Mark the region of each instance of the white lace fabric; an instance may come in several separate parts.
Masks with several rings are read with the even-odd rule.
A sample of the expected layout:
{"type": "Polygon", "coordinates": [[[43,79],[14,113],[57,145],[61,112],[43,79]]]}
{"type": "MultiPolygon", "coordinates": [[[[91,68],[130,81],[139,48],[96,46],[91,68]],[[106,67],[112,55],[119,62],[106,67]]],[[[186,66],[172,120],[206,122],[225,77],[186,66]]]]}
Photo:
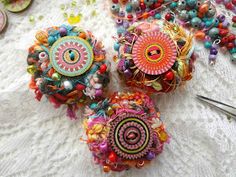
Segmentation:
{"type": "MultiPolygon", "coordinates": [[[[171,177],[236,177],[236,121],[227,119],[226,115],[194,99],[196,94],[204,95],[236,106],[236,65],[233,65],[229,59],[229,55],[219,53],[215,67],[208,66],[208,51],[204,49],[203,45],[196,43],[196,47],[199,57],[196,62],[196,66],[193,79],[174,92],[169,94],[159,95],[153,97],[162,114],[162,118],[171,137],[170,144],[166,145],[163,152],[150,164],[141,169],[134,169],[119,173],[112,172],[105,175],[100,167],[93,163],[92,156],[85,143],[82,139],[86,137],[82,127],[82,110],[78,112],[78,120],[72,121],[67,118],[65,107],[55,110],[51,104],[44,98],[41,102],[35,101],[33,91],[29,91],[28,84],[31,76],[26,72],[28,48],[33,43],[35,34],[37,30],[52,26],[59,26],[65,23],[60,7],[61,3],[70,2],[65,0],[34,0],[32,6],[25,12],[18,14],[7,13],[9,18],[9,24],[6,32],[0,35],[0,136],[0,177],[89,177],[97,176],[142,177],[146,176],[171,177]],[[36,23],[32,25],[29,21],[29,15],[34,15],[36,23]],[[43,20],[37,20],[40,15],[44,16],[43,20]]],[[[98,0],[95,5],[86,6],[85,1],[80,0],[80,12],[84,15],[79,26],[89,30],[98,38],[103,40],[108,59],[112,60],[114,54],[112,37],[117,33],[115,25],[103,0],[98,0]],[[94,18],[91,14],[96,9],[97,14],[94,18]]],[[[109,90],[120,90],[121,86],[116,83],[118,77],[115,71],[115,63],[112,63],[112,81],[109,86],[109,90]]],[[[218,12],[223,12],[229,21],[232,17],[232,13],[225,11],[223,6],[217,6],[218,12]]]]}

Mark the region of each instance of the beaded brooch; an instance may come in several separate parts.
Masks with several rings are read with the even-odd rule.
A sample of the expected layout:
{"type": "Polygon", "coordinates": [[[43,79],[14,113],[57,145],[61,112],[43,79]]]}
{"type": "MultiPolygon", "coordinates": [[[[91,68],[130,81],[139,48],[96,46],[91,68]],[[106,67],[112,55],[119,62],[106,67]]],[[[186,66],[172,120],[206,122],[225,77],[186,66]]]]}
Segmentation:
{"type": "Polygon", "coordinates": [[[94,161],[103,167],[104,172],[115,171],[120,171],[127,170],[133,167],[141,168],[146,164],[150,163],[156,156],[162,152],[164,144],[170,139],[161,120],[159,111],[155,109],[152,100],[146,95],[138,91],[136,92],[128,93],[121,92],[115,93],[109,98],[97,103],[93,103],[89,106],[86,107],[84,125],[87,136],[87,143],[89,148],[93,155],[94,161]]]}
{"type": "Polygon", "coordinates": [[[29,52],[27,60],[28,66],[27,70],[32,76],[30,84],[30,88],[34,90],[36,95],[36,99],[40,101],[44,94],[48,99],[56,108],[63,104],[68,105],[68,117],[75,118],[75,112],[79,105],[86,104],[88,100],[102,98],[104,89],[109,81],[109,63],[105,59],[105,52],[102,43],[97,40],[92,34],[76,27],[61,25],[63,26],[49,28],[45,31],[37,31],[35,44],[29,48],[29,52]]]}
{"type": "Polygon", "coordinates": [[[135,86],[142,88],[151,92],[169,92],[176,89],[181,84],[185,81],[192,79],[193,65],[196,58],[194,54],[194,48],[192,42],[192,35],[185,32],[183,28],[173,23],[166,22],[161,30],[157,21],[149,22],[135,23],[127,29],[127,31],[117,39],[114,47],[118,52],[118,71],[123,77],[128,85],[135,86]]]}

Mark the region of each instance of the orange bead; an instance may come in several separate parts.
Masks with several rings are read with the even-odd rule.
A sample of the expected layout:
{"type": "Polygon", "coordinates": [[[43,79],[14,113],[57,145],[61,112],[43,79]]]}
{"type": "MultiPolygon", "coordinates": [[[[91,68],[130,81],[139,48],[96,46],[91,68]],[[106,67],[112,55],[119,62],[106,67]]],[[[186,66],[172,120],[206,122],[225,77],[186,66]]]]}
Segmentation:
{"type": "Polygon", "coordinates": [[[198,16],[199,18],[203,18],[204,16],[204,14],[200,12],[198,12],[198,16]]]}
{"type": "Polygon", "coordinates": [[[223,28],[223,24],[221,23],[219,23],[218,28],[223,28]]]}
{"type": "Polygon", "coordinates": [[[103,169],[104,172],[108,173],[110,171],[110,167],[108,166],[104,166],[103,169]]]}
{"type": "Polygon", "coordinates": [[[199,12],[203,14],[206,14],[204,13],[208,12],[209,8],[209,5],[207,4],[202,4],[199,8],[199,12]]]}
{"type": "Polygon", "coordinates": [[[195,34],[195,38],[198,40],[204,40],[206,35],[203,31],[197,31],[195,34]]]}
{"type": "Polygon", "coordinates": [[[79,36],[80,38],[85,39],[86,39],[87,35],[86,37],[86,33],[82,32],[79,34],[79,36]]]}
{"type": "Polygon", "coordinates": [[[148,12],[144,12],[142,16],[145,20],[146,19],[149,17],[149,13],[148,12]]]}

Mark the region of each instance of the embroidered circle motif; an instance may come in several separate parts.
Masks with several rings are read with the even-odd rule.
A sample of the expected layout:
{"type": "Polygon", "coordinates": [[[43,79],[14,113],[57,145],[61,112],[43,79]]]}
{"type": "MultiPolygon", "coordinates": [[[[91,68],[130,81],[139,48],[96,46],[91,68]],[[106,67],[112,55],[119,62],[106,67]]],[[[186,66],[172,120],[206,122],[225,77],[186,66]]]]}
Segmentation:
{"type": "Polygon", "coordinates": [[[118,115],[111,123],[111,128],[110,130],[108,139],[111,146],[114,151],[121,157],[125,159],[131,159],[129,160],[141,158],[146,155],[146,154],[149,150],[152,144],[153,140],[153,136],[152,130],[149,124],[145,119],[147,118],[136,115],[130,114],[125,114],[123,115],[118,115]]]}
{"type": "Polygon", "coordinates": [[[89,43],[81,38],[73,36],[67,36],[69,37],[64,37],[59,39],[59,40],[54,43],[50,51],[50,60],[52,64],[54,69],[59,73],[66,76],[70,76],[71,77],[80,75],[84,73],[89,69],[92,64],[93,60],[93,52],[91,47],[89,43]]]}
{"type": "Polygon", "coordinates": [[[163,73],[169,70],[173,65],[176,60],[177,51],[176,50],[176,46],[174,42],[168,35],[163,33],[159,31],[154,31],[152,32],[148,32],[140,36],[139,37],[135,43],[133,47],[132,55],[135,65],[143,72],[147,74],[154,75],[162,74],[163,73]]]}

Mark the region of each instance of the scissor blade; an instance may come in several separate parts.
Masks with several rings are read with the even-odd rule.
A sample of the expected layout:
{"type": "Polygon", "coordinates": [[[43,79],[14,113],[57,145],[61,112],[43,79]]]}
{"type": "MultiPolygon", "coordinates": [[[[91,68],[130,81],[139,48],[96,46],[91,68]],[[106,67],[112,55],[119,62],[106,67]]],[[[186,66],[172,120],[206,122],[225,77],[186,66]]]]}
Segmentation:
{"type": "Polygon", "coordinates": [[[236,119],[236,108],[230,105],[214,100],[200,95],[197,95],[197,98],[202,101],[218,109],[228,115],[235,119],[236,119]]]}

